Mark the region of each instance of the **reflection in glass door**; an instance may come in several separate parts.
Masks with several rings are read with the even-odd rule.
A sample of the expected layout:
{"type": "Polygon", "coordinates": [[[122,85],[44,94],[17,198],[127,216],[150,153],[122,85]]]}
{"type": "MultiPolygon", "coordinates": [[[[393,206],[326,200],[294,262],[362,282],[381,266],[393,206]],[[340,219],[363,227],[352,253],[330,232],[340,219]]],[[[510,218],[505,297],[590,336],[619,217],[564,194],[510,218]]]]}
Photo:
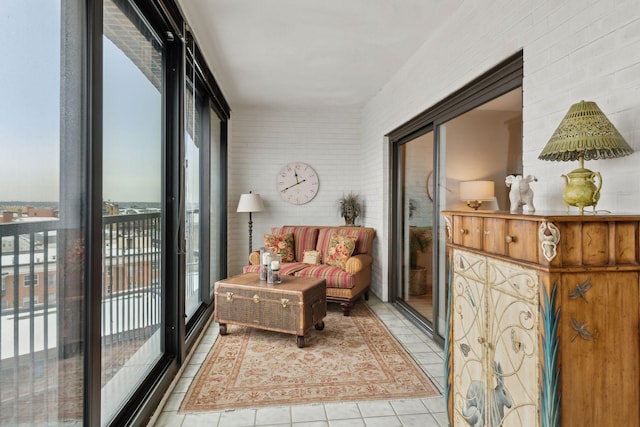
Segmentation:
{"type": "Polygon", "coordinates": [[[433,132],[429,132],[404,144],[400,148],[400,178],[400,194],[398,200],[402,200],[402,212],[400,216],[402,235],[402,264],[401,279],[397,294],[399,299],[403,301],[420,316],[424,318],[428,323],[433,324],[433,229],[434,208],[432,184],[433,180],[433,159],[434,147],[433,132]]]}
{"type": "Polygon", "coordinates": [[[202,134],[201,130],[202,108],[202,98],[196,91],[194,75],[187,83],[186,98],[186,125],[184,154],[185,208],[184,228],[185,232],[185,251],[186,275],[185,279],[186,293],[186,308],[187,320],[189,320],[201,303],[200,282],[200,226],[201,222],[200,209],[201,202],[200,173],[202,134]]]}
{"type": "Polygon", "coordinates": [[[102,425],[107,425],[148,374],[162,354],[162,266],[166,261],[161,252],[163,232],[163,115],[163,45],[159,37],[145,25],[135,9],[128,7],[122,8],[114,1],[104,0],[103,75],[103,225],[103,260],[102,306],[94,308],[102,311],[102,378],[101,409],[102,425]]]}

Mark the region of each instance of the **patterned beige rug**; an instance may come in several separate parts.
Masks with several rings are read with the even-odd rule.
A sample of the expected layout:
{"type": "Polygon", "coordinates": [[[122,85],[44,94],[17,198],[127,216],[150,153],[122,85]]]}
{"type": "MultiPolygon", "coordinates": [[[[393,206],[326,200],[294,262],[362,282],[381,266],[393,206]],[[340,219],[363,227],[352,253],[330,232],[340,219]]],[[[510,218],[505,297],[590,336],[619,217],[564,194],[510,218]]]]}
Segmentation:
{"type": "Polygon", "coordinates": [[[305,348],[297,348],[295,336],[232,325],[228,325],[228,336],[219,336],[192,383],[180,407],[180,412],[191,412],[274,405],[288,405],[304,403],[426,397],[440,394],[430,380],[366,305],[362,302],[355,305],[349,317],[344,317],[337,306],[330,304],[323,331],[313,329],[305,336],[305,348]]]}

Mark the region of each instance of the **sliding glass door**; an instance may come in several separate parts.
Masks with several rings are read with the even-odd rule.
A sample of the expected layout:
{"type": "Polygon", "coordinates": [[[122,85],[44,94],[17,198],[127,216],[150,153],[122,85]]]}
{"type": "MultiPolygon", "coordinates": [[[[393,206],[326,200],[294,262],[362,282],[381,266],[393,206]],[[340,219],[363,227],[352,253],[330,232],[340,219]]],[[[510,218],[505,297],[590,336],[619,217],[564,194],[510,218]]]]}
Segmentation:
{"type": "Polygon", "coordinates": [[[509,208],[505,180],[506,175],[522,173],[522,51],[506,60],[455,93],[389,134],[392,157],[392,190],[390,272],[389,298],[415,323],[432,333],[436,341],[444,342],[446,329],[448,256],[446,248],[447,236],[446,225],[438,212],[445,209],[471,209],[462,199],[459,188],[463,181],[492,181],[496,196],[482,204],[481,209],[496,210],[509,208]]]}
{"type": "Polygon", "coordinates": [[[89,193],[86,183],[86,160],[87,149],[82,118],[85,112],[83,101],[83,53],[78,47],[86,43],[82,24],[85,11],[82,1],[70,0],[33,1],[3,0],[0,9],[0,21],[3,25],[3,65],[0,70],[0,121],[0,279],[0,426],[73,424],[82,420],[86,378],[84,367],[86,351],[84,336],[87,237],[85,226],[90,212],[86,208],[89,193]]]}
{"type": "Polygon", "coordinates": [[[405,303],[428,323],[432,325],[433,319],[433,239],[433,211],[434,205],[432,188],[434,161],[434,141],[433,132],[430,131],[403,144],[399,148],[399,179],[398,198],[401,202],[400,219],[400,227],[402,239],[401,252],[402,268],[398,291],[398,299],[405,303]]]}
{"type": "Polygon", "coordinates": [[[185,261],[186,309],[187,321],[191,317],[202,301],[200,289],[201,267],[200,259],[201,247],[200,241],[201,231],[201,173],[200,169],[202,158],[201,147],[203,142],[202,127],[202,120],[204,115],[202,97],[196,89],[193,78],[188,78],[185,102],[186,113],[184,153],[185,211],[184,221],[185,239],[185,261]]]}
{"type": "Polygon", "coordinates": [[[103,225],[103,275],[101,317],[102,353],[102,425],[107,423],[147,375],[162,353],[162,300],[163,278],[161,273],[165,258],[161,251],[164,236],[163,169],[163,44],[132,7],[125,3],[117,5],[112,0],[104,0],[103,76],[103,225]]]}

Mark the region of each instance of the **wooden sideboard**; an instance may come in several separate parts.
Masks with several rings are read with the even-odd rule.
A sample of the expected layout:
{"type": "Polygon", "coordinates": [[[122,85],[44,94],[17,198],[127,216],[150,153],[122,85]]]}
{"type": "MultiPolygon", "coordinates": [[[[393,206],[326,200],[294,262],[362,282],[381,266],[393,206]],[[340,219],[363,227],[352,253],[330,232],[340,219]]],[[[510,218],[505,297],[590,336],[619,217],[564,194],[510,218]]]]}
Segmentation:
{"type": "Polygon", "coordinates": [[[470,211],[442,211],[447,226],[450,279],[448,290],[448,319],[445,349],[446,398],[451,426],[550,426],[640,426],[640,214],[575,215],[555,212],[537,212],[533,214],[512,214],[508,212],[470,211]]]}

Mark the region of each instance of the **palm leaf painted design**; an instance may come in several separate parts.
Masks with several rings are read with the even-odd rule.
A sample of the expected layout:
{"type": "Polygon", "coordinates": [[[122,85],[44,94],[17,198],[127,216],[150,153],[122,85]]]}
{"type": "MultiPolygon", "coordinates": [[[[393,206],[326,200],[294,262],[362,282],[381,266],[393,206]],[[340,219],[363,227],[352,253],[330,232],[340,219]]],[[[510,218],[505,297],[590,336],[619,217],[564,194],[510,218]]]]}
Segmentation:
{"type": "Polygon", "coordinates": [[[451,346],[453,338],[452,334],[451,323],[452,299],[452,280],[453,262],[450,260],[447,281],[448,290],[447,291],[447,307],[445,327],[444,360],[444,375],[445,383],[443,393],[445,402],[447,409],[447,413],[450,425],[453,425],[453,403],[449,397],[452,384],[451,371],[451,346]]]}
{"type": "Polygon", "coordinates": [[[558,390],[559,384],[560,370],[557,366],[557,354],[559,342],[557,335],[557,331],[560,315],[560,308],[556,309],[556,299],[557,283],[554,283],[550,299],[545,285],[543,286],[544,296],[542,311],[543,332],[544,334],[542,342],[543,348],[543,360],[541,394],[541,423],[542,427],[560,427],[560,405],[561,397],[558,390]]]}

